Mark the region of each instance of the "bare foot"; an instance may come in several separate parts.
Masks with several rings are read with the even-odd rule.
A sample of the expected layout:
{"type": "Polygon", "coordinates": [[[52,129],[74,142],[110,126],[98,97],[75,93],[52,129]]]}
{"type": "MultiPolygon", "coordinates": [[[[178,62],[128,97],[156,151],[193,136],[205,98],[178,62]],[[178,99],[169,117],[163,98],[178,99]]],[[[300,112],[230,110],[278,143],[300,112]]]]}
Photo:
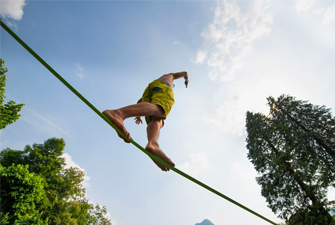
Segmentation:
{"type": "MultiPolygon", "coordinates": [[[[147,150],[151,153],[160,158],[166,162],[174,167],[175,165],[170,158],[168,158],[162,150],[157,146],[151,145],[153,144],[149,144],[146,146],[146,150],[147,150]]],[[[164,166],[158,162],[153,159],[152,159],[153,161],[161,170],[166,172],[170,170],[170,169],[164,166]]]]}
{"type": "Polygon", "coordinates": [[[125,138],[117,132],[118,136],[122,139],[127,143],[131,143],[126,139],[131,139],[129,132],[126,129],[124,125],[122,117],[121,117],[119,112],[116,110],[107,110],[103,111],[103,113],[113,124],[117,126],[124,135],[127,138],[125,138]]]}

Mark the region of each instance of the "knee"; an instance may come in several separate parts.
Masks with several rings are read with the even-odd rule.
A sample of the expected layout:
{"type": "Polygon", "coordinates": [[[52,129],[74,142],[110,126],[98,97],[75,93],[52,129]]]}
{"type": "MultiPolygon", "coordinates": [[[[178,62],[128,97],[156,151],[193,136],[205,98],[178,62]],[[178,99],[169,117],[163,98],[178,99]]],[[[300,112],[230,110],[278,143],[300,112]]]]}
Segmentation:
{"type": "Polygon", "coordinates": [[[162,117],[163,116],[165,112],[162,106],[158,105],[156,105],[156,106],[158,110],[157,110],[155,115],[153,116],[162,117]]]}

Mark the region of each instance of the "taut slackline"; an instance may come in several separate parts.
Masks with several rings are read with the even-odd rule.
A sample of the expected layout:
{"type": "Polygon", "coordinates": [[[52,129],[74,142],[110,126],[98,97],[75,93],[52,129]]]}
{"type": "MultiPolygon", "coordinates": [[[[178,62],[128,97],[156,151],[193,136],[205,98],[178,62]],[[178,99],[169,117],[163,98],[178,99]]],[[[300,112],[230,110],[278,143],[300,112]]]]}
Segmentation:
{"type": "MultiPolygon", "coordinates": [[[[10,29],[9,29],[5,23],[4,24],[0,18],[1,25],[4,29],[32,55],[43,65],[57,78],[67,87],[78,97],[89,107],[98,115],[117,131],[121,135],[124,137],[123,133],[104,115],[98,110],[86,99],[75,89],[62,77],[50,66],[36,53],[24,42],[10,29]]],[[[195,183],[211,192],[232,203],[247,211],[264,220],[274,225],[279,225],[274,222],[259,214],[243,205],[232,199],[219,192],[205,184],[192,177],[167,163],[163,160],[149,152],[133,140],[131,138],[129,141],[135,146],[151,158],[157,161],[163,165],[168,168],[187,179],[195,183]]]]}

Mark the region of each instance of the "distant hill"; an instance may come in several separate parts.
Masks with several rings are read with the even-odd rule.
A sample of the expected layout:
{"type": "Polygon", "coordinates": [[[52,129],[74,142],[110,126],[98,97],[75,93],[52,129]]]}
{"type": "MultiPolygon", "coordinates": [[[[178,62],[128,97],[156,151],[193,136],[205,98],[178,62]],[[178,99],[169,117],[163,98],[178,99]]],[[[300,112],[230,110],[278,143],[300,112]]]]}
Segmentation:
{"type": "Polygon", "coordinates": [[[206,219],[204,220],[200,223],[194,224],[197,225],[214,225],[210,220],[206,219]]]}

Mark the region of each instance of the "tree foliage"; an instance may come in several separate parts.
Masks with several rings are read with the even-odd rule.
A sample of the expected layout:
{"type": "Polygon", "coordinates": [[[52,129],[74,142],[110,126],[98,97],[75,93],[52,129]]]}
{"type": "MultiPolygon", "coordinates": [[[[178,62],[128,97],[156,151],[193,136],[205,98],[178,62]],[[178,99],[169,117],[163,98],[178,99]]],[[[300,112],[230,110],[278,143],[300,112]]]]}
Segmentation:
{"type": "Polygon", "coordinates": [[[3,59],[0,58],[0,130],[4,128],[8,125],[11,124],[16,121],[20,117],[19,112],[24,105],[25,104],[17,104],[13,101],[9,101],[5,104],[4,105],[5,94],[6,76],[6,72],[8,72],[8,69],[4,67],[4,63],[3,59]]]}
{"type": "Polygon", "coordinates": [[[20,165],[7,167],[7,168],[0,165],[1,187],[1,199],[0,203],[1,211],[1,224],[48,224],[41,217],[40,213],[37,206],[38,204],[43,198],[45,194],[44,190],[43,181],[40,177],[34,174],[29,172],[27,164],[26,166],[20,165]]]}
{"type": "Polygon", "coordinates": [[[91,205],[90,209],[89,209],[91,217],[89,218],[88,225],[98,225],[96,224],[103,225],[112,225],[112,224],[109,219],[108,216],[107,210],[105,206],[101,206],[97,204],[94,206],[95,205],[91,205]]]}
{"type": "Polygon", "coordinates": [[[302,209],[298,210],[295,214],[290,217],[288,221],[288,225],[323,225],[330,224],[329,221],[329,217],[324,214],[320,214],[318,210],[316,209],[311,208],[309,209],[302,209]]]}
{"type": "Polygon", "coordinates": [[[327,198],[327,192],[329,187],[334,186],[335,179],[335,147],[334,143],[335,133],[335,120],[328,109],[323,106],[316,106],[303,101],[299,101],[290,96],[281,95],[276,101],[272,96],[267,99],[270,107],[270,113],[268,116],[258,113],[247,112],[247,121],[246,125],[248,135],[247,140],[248,156],[260,176],[256,178],[258,183],[262,186],[262,195],[266,198],[268,205],[274,213],[278,213],[281,218],[292,221],[289,224],[300,224],[296,221],[305,221],[305,224],[335,224],[328,211],[331,206],[327,198]]]}
{"type": "MultiPolygon", "coordinates": [[[[65,145],[64,139],[51,138],[44,142],[44,144],[34,144],[31,146],[27,145],[23,151],[18,150],[14,150],[7,148],[0,153],[0,162],[3,168],[10,168],[20,170],[25,167],[27,176],[36,177],[40,183],[41,191],[42,195],[36,201],[34,209],[40,215],[39,219],[42,221],[48,221],[49,224],[67,224],[71,225],[84,224],[88,224],[89,220],[95,217],[94,210],[92,212],[93,205],[84,200],[85,190],[82,185],[84,178],[84,172],[77,168],[65,168],[65,160],[62,156],[65,145]]],[[[13,190],[6,186],[1,186],[1,204],[7,207],[1,207],[1,214],[12,216],[18,209],[12,206],[18,201],[7,194],[13,190]],[[6,202],[14,202],[11,204],[6,202]]],[[[8,183],[16,182],[13,177],[8,177],[8,183]]],[[[17,185],[18,190],[23,191],[22,186],[19,182],[17,185]]],[[[20,192],[21,195],[26,196],[26,192],[20,192]]],[[[91,223],[94,224],[101,224],[99,223],[91,223]]]]}

